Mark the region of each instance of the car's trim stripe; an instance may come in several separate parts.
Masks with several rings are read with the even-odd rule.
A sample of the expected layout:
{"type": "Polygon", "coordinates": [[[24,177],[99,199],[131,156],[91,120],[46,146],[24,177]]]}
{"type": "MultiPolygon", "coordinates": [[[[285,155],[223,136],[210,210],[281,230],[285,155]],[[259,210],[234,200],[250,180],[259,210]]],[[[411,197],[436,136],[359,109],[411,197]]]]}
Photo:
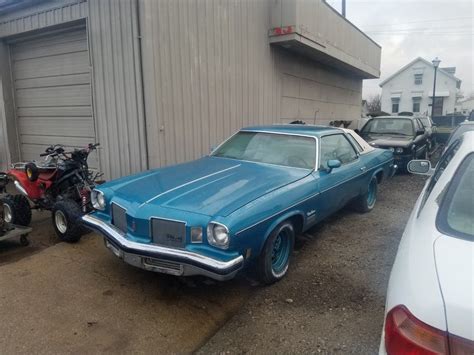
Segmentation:
{"type": "Polygon", "coordinates": [[[319,195],[321,193],[319,192],[317,193],[312,195],[290,206],[283,210],[277,212],[253,224],[235,233],[235,235],[241,234],[242,233],[256,226],[261,223],[265,222],[265,221],[285,212],[290,209],[302,203],[319,195]]]}
{"type": "MultiPolygon", "coordinates": [[[[274,217],[285,212],[290,209],[304,202],[317,196],[322,193],[329,191],[329,190],[338,186],[350,180],[351,179],[358,177],[371,171],[377,168],[382,165],[387,164],[387,162],[385,162],[377,165],[362,173],[341,182],[327,189],[312,195],[290,206],[283,210],[277,212],[251,225],[242,229],[235,233],[235,235],[238,235],[274,217]]],[[[391,161],[393,164],[393,159],[391,161]]]]}

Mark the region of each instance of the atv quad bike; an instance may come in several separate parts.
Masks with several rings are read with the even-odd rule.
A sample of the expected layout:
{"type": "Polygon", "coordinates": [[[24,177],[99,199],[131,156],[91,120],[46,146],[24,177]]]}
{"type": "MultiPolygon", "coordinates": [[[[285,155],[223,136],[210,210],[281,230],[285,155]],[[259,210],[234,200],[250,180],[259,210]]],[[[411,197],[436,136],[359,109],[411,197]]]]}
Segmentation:
{"type": "Polygon", "coordinates": [[[19,237],[20,245],[25,246],[29,245],[28,233],[32,231],[30,227],[19,226],[15,225],[5,222],[4,218],[4,214],[5,210],[1,208],[1,202],[0,205],[0,242],[12,238],[19,237]]]}
{"type": "Polygon", "coordinates": [[[92,207],[90,200],[91,192],[98,182],[98,178],[102,175],[89,169],[87,161],[89,155],[100,144],[89,144],[86,148],[66,151],[62,145],[49,146],[41,156],[46,158],[41,162],[29,162],[15,163],[7,173],[0,174],[0,188],[5,189],[6,184],[12,181],[20,194],[16,195],[7,195],[2,198],[5,222],[22,226],[28,226],[31,221],[31,209],[38,209],[50,210],[52,214],[52,221],[56,233],[61,240],[67,242],[77,242],[85,231],[79,219],[82,215],[91,211],[92,207]]]}

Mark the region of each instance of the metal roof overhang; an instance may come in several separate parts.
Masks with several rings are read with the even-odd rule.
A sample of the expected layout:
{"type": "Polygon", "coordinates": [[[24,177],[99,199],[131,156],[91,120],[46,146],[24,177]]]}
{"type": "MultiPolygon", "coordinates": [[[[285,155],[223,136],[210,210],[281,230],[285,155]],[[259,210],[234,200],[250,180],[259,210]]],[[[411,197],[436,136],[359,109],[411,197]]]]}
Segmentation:
{"type": "Polygon", "coordinates": [[[303,36],[295,32],[286,34],[274,36],[269,36],[270,44],[282,47],[300,54],[311,59],[324,64],[359,77],[363,79],[371,79],[380,77],[380,72],[360,62],[359,67],[351,65],[344,61],[334,56],[327,53],[328,49],[325,45],[314,41],[303,36]]]}

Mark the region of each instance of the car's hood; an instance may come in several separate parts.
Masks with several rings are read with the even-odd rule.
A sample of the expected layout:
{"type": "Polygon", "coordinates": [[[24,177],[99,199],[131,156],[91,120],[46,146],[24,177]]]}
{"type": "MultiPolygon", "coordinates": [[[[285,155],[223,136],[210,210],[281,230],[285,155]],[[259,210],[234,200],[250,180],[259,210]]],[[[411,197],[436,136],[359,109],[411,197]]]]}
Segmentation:
{"type": "Polygon", "coordinates": [[[255,199],[271,191],[307,176],[310,170],[276,166],[215,157],[206,157],[201,159],[187,163],[159,169],[120,179],[102,185],[100,189],[108,189],[113,191],[114,196],[118,197],[123,201],[129,201],[138,208],[151,205],[171,208],[204,214],[210,216],[220,215],[225,216],[255,199]]]}
{"type": "Polygon", "coordinates": [[[444,301],[447,320],[447,326],[450,333],[472,340],[474,340],[474,323],[473,319],[474,309],[474,242],[470,241],[443,235],[437,239],[434,245],[434,250],[437,273],[444,301]]]}
{"type": "Polygon", "coordinates": [[[371,146],[380,147],[402,147],[404,148],[409,146],[413,140],[413,137],[407,136],[395,136],[381,135],[370,134],[362,136],[371,146]]]}

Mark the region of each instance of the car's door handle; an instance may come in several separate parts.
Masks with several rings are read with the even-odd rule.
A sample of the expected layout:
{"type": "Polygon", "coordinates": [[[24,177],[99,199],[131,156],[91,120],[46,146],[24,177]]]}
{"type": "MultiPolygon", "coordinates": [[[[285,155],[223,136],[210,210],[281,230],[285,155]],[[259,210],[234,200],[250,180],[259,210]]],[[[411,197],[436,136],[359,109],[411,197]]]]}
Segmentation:
{"type": "Polygon", "coordinates": [[[362,171],[366,171],[367,168],[364,166],[359,169],[362,171]]]}

